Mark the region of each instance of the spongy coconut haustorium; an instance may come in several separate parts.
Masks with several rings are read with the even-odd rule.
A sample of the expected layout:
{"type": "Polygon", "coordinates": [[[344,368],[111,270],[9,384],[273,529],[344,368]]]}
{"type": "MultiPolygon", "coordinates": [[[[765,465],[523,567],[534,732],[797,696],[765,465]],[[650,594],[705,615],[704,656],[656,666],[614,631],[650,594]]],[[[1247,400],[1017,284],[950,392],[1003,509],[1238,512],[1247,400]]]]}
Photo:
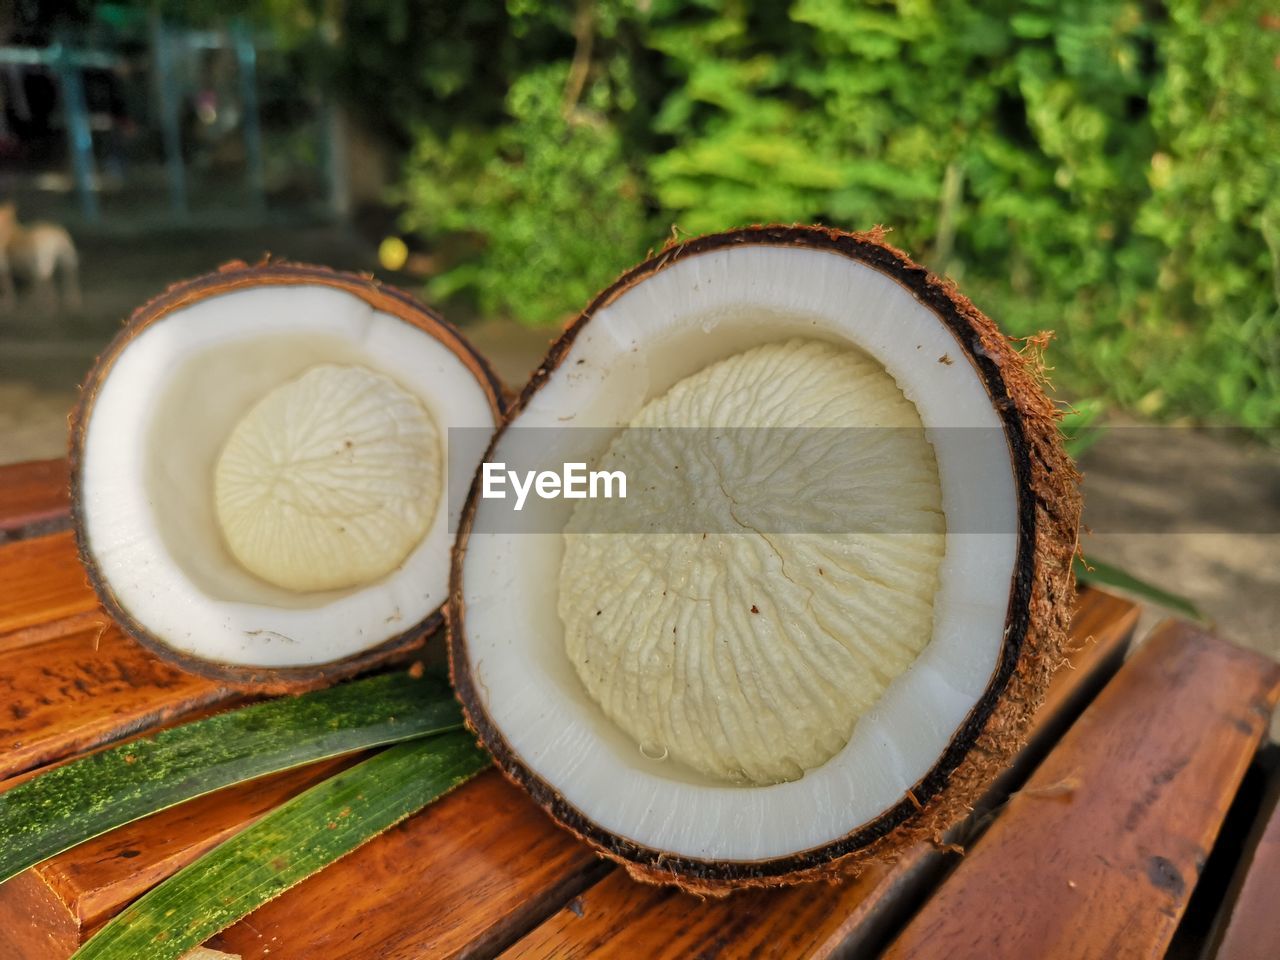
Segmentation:
{"type": "Polygon", "coordinates": [[[557,820],[640,878],[710,894],[852,874],[958,822],[1019,747],[1060,656],[1075,592],[1071,572],[1080,512],[1077,474],[1059,439],[1056,408],[1043,392],[1038,367],[953,287],[871,234],[802,227],[756,227],[680,243],[631,271],[598,297],[556,343],[492,443],[485,461],[519,461],[534,434],[540,455],[630,471],[627,507],[592,499],[530,501],[518,527],[503,520],[504,505],[473,484],[455,544],[449,607],[451,668],[468,719],[505,772],[557,820]]]}
{"type": "Polygon", "coordinates": [[[129,634],[181,667],[260,692],[302,690],[366,669],[419,644],[442,619],[453,527],[448,515],[445,470],[449,427],[493,430],[504,412],[500,385],[481,356],[445,321],[408,295],[368,278],[300,264],[265,262],[253,267],[240,262],[175,286],[137,310],[91,370],[73,416],[71,450],[73,515],[80,557],[105,607],[129,634]]]}

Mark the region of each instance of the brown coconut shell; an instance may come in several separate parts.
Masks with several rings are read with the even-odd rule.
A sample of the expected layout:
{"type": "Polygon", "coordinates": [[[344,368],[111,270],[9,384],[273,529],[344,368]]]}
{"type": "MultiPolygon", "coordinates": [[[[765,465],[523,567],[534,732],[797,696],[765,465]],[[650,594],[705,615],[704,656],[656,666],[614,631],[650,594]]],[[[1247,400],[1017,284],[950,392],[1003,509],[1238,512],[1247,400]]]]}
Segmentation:
{"type": "Polygon", "coordinates": [[[342,290],[420,330],[448,347],[476,378],[487,398],[496,423],[502,423],[507,403],[503,387],[486,359],[444,318],[410,294],[367,275],[341,272],[321,266],[266,259],[254,265],[232,260],[212,273],[177,283],[136,309],[92,366],[80,390],[79,399],[69,419],[71,510],[78,554],[90,582],[107,612],[128,635],[163,659],[187,671],[221,681],[225,686],[266,694],[304,692],[365,671],[403,656],[418,647],[443,624],[443,608],[378,645],[338,661],[302,667],[270,668],[239,665],[203,659],[172,648],[131,615],[118,600],[90,550],[84,522],[82,456],[86,432],[98,393],[122,353],[142,331],[164,318],[204,300],[240,290],[270,286],[325,286],[342,290]]]}
{"type": "Polygon", "coordinates": [[[1081,507],[1079,476],[1060,439],[1058,410],[1045,393],[1040,366],[1029,350],[1025,355],[947,279],[939,278],[884,241],[884,232],[850,233],[822,227],[770,225],[745,228],[673,244],[621,277],[594,300],[555,343],[508,415],[509,426],[565,359],[576,337],[598,312],[628,290],[684,257],[741,244],[799,247],[832,252],[863,263],[891,277],[936,314],[956,338],[981,379],[1004,425],[1017,487],[1018,548],[1001,657],[987,687],[932,768],[891,807],[838,840],[784,857],[758,861],[716,861],[680,856],[644,846],[601,828],[563,798],[554,787],[525,765],[484,710],[469,667],[462,565],[476,510],[478,490],[474,483],[455,538],[449,604],[451,674],[468,723],[508,778],[526,790],[553,819],[643,882],[674,885],[702,895],[722,896],[736,889],[855,877],[867,864],[895,860],[898,853],[923,840],[939,842],[945,830],[962,819],[1025,742],[1032,717],[1044,698],[1053,671],[1060,662],[1076,593],[1071,564],[1076,550],[1081,507]]]}

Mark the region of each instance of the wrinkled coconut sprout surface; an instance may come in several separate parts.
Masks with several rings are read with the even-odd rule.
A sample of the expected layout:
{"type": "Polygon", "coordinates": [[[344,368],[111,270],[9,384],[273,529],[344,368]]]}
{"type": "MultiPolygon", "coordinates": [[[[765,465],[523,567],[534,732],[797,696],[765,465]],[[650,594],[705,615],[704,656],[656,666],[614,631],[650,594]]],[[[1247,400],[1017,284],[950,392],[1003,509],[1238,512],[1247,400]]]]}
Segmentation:
{"type": "Polygon", "coordinates": [[[646,404],[631,422],[630,428],[735,427],[710,444],[704,430],[621,430],[599,467],[626,470],[633,499],[626,509],[652,516],[657,533],[603,533],[616,500],[580,500],[566,529],[557,609],[565,627],[566,651],[588,693],[648,758],[666,758],[725,781],[760,785],[796,779],[841,751],[856,724],[928,643],[945,541],[937,465],[916,410],[881,365],[862,352],[810,339],[760,346],[707,367],[646,404]]]}
{"type": "Polygon", "coordinates": [[[441,495],[443,455],[438,427],[421,402],[386,376],[361,366],[322,364],[267,393],[234,427],[217,462],[215,476],[216,514],[227,544],[238,562],[263,580],[296,592],[338,589],[366,584],[393,571],[422,539],[431,524],[441,495]]]}

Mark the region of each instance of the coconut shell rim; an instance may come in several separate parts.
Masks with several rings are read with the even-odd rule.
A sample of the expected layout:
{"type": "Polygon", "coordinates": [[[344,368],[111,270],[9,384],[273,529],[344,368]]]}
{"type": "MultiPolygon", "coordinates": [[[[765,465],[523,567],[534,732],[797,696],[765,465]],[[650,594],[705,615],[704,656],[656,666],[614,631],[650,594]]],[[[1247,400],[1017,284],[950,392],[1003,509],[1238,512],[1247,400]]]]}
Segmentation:
{"type": "Polygon", "coordinates": [[[503,424],[506,414],[506,391],[486,358],[438,312],[404,290],[362,274],[269,257],[256,264],[233,260],[212,272],[177,282],[136,308],[91,366],[69,418],[70,515],[77,555],[91,587],[114,623],[134,641],[184,671],[212,679],[230,688],[265,694],[300,693],[371,670],[419,647],[443,625],[446,600],[422,620],[370,647],[328,663],[278,667],[237,664],[201,657],[168,645],[124,608],[93,555],[85,529],[82,458],[85,437],[99,390],[121,355],[140,333],[159,321],[204,300],[247,289],[271,286],[325,286],[346,292],[416,328],[445,345],[473,375],[485,395],[496,424],[503,424]]]}
{"type": "Polygon", "coordinates": [[[467,656],[462,566],[478,502],[478,479],[473,479],[454,542],[448,603],[450,676],[468,724],[508,779],[526,791],[555,821],[644,882],[673,884],[694,892],[718,897],[740,888],[780,885],[856,874],[866,863],[891,859],[914,841],[940,839],[943,830],[961,817],[1024,741],[1031,716],[1041,701],[1064,642],[1074,593],[1071,559],[1075,553],[1080,510],[1079,477],[1057,434],[1058,413],[1045,395],[1036,365],[1014,349],[995,325],[949,282],[936,276],[884,241],[883,229],[857,234],[819,226],[755,225],[672,244],[624,274],[601,293],[565,329],[512,406],[485,454],[487,460],[508,428],[566,358],[576,338],[594,315],[628,290],[684,257],[740,245],[815,249],[843,255],[888,275],[934,313],[954,336],[979,377],[1004,425],[1016,485],[1018,542],[1002,651],[988,685],[928,772],[894,804],[836,840],[787,855],[754,861],[713,860],[676,855],[631,841],[597,825],[522,761],[481,705],[467,656]],[[1049,596],[1042,625],[1032,621],[1032,610],[1049,596]]]}

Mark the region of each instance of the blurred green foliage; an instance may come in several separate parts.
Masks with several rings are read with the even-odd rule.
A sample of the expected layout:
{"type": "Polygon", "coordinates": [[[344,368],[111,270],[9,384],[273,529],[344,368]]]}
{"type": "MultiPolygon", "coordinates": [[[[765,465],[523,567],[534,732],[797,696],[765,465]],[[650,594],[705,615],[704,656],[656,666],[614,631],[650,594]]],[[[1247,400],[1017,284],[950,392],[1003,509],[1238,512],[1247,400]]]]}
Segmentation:
{"type": "Polygon", "coordinates": [[[1101,394],[1149,416],[1194,416],[1262,428],[1280,423],[1280,10],[1266,0],[584,0],[576,6],[550,0],[460,0],[446,5],[425,0],[269,0],[276,18],[323,27],[335,77],[407,147],[401,190],[408,227],[434,241],[465,233],[476,254],[433,281],[436,295],[470,293],[482,307],[537,324],[560,320],[677,227],[695,233],[759,221],[818,221],[850,228],[888,225],[894,242],[955,279],[1014,336],[1053,328],[1055,380],[1077,396],[1101,394]]]}

